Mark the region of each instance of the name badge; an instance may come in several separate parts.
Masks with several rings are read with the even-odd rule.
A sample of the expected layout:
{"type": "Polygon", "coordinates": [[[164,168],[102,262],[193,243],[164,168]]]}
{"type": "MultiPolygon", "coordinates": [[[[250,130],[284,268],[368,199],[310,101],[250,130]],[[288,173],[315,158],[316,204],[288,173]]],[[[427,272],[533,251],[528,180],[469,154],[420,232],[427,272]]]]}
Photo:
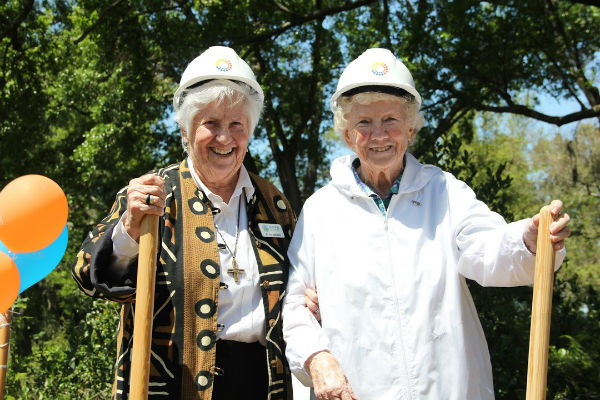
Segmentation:
{"type": "Polygon", "coordinates": [[[284,238],[285,236],[282,228],[281,225],[277,224],[259,223],[258,225],[260,230],[263,237],[271,237],[284,238]]]}

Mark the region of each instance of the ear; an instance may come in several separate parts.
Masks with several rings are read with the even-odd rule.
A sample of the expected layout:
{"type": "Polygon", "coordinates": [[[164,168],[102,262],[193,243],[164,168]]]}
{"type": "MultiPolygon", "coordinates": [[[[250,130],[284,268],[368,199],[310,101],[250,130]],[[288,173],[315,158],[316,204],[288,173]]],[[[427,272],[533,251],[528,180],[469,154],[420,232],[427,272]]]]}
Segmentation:
{"type": "Polygon", "coordinates": [[[187,145],[188,141],[188,140],[186,132],[183,128],[180,128],[180,130],[182,137],[183,140],[187,145]]]}
{"type": "Polygon", "coordinates": [[[414,140],[415,136],[415,129],[414,127],[410,127],[408,133],[408,141],[411,145],[414,140]]]}
{"type": "Polygon", "coordinates": [[[348,147],[349,147],[352,149],[354,149],[354,138],[350,131],[346,129],[344,132],[344,139],[348,147]]]}

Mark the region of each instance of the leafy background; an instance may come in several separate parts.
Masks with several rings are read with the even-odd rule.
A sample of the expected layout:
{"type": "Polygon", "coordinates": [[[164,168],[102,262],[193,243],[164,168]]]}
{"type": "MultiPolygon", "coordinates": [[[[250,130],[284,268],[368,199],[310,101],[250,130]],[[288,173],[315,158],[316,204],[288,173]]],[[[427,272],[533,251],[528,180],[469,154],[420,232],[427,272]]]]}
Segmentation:
{"type": "MultiPolygon", "coordinates": [[[[115,192],[131,178],[181,159],[183,155],[172,116],[171,100],[184,66],[210,45],[229,45],[251,64],[266,92],[266,108],[250,147],[246,166],[279,184],[297,212],[305,199],[328,180],[328,168],[333,156],[345,150],[332,130],[328,101],[343,67],[368,47],[388,47],[407,64],[424,99],[423,112],[428,122],[411,151],[423,161],[439,165],[469,183],[481,199],[510,220],[531,216],[552,198],[562,198],[573,221],[567,261],[556,276],[548,381],[548,399],[600,399],[600,326],[598,295],[600,288],[600,90],[600,1],[521,0],[478,1],[388,0],[196,0],[24,1],[7,0],[0,7],[0,188],[21,174],[41,173],[57,181],[68,196],[70,241],[65,258],[55,272],[20,296],[15,304],[6,394],[8,399],[109,399],[113,368],[119,306],[83,296],[70,276],[70,265],[85,235],[110,207],[115,192]],[[548,101],[566,106],[548,111],[548,101]]],[[[490,347],[497,399],[525,398],[531,288],[483,288],[469,282],[490,347]]]]}

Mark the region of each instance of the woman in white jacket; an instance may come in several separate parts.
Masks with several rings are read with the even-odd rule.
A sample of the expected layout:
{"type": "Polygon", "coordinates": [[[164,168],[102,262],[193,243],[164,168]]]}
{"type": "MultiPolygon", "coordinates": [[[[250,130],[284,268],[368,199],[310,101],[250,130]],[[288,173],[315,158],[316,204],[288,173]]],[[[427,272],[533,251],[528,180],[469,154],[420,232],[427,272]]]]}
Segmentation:
{"type": "MultiPolygon", "coordinates": [[[[313,385],[317,399],[394,399],[494,399],[490,360],[486,342],[465,278],[472,279],[485,286],[511,286],[532,284],[534,270],[538,216],[509,224],[480,201],[466,184],[436,167],[421,164],[406,151],[423,122],[419,110],[421,99],[408,69],[387,49],[369,49],[350,64],[343,73],[331,102],[335,127],[356,154],[336,159],[331,168],[331,182],[307,200],[300,216],[288,253],[292,266],[283,312],[284,338],[287,343],[286,353],[292,370],[305,385],[313,385]],[[317,288],[321,325],[305,305],[304,295],[307,288],[317,288]]],[[[569,216],[560,213],[563,204],[557,200],[550,204],[557,219],[551,228],[551,238],[558,253],[556,266],[564,259],[564,240],[569,234],[569,216]]]]}

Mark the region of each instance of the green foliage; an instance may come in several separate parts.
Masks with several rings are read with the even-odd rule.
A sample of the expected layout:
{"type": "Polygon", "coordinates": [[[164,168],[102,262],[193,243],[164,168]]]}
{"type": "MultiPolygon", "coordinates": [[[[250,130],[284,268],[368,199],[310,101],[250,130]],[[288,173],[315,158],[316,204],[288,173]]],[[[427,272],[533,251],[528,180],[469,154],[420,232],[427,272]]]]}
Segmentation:
{"type": "Polygon", "coordinates": [[[566,205],[566,211],[572,219],[571,227],[573,234],[573,240],[569,240],[569,267],[562,273],[568,278],[574,276],[583,284],[594,284],[596,290],[600,290],[600,261],[598,257],[600,249],[600,130],[595,126],[581,123],[572,138],[566,138],[558,134],[551,138],[542,138],[537,142],[532,155],[533,162],[542,178],[538,182],[536,187],[540,193],[545,194],[542,200],[549,201],[548,193],[563,200],[566,205]]]}
{"type": "MultiPolygon", "coordinates": [[[[480,199],[505,216],[512,216],[516,219],[529,217],[554,198],[561,198],[572,220],[571,224],[572,234],[567,243],[568,258],[557,274],[554,294],[548,380],[548,399],[597,399],[600,379],[600,346],[596,337],[600,331],[598,295],[600,288],[600,269],[597,261],[600,250],[600,230],[597,225],[600,218],[600,178],[597,166],[600,159],[600,135],[597,127],[581,124],[570,139],[556,133],[552,138],[519,117],[502,118],[484,114],[476,117],[473,124],[464,127],[460,124],[443,136],[444,140],[435,149],[441,153],[440,162],[445,169],[452,171],[472,186],[480,199]],[[466,134],[461,142],[459,133],[476,128],[476,134],[466,134]]],[[[532,288],[483,288],[472,282],[468,282],[489,344],[492,361],[497,399],[525,398],[532,288]]]]}
{"type": "Polygon", "coordinates": [[[554,296],[553,322],[549,355],[548,391],[552,398],[559,400],[568,399],[595,399],[600,397],[598,382],[600,382],[600,346],[597,339],[597,333],[600,328],[600,322],[598,295],[599,281],[588,284],[583,284],[572,278],[566,279],[559,273],[557,277],[558,282],[556,291],[560,292],[558,296],[554,296]],[[577,290],[578,297],[565,294],[577,290]]]}
{"type": "Polygon", "coordinates": [[[35,287],[26,291],[13,308],[14,313],[11,330],[11,356],[9,366],[10,372],[7,376],[7,399],[72,399],[78,397],[86,399],[108,399],[112,380],[116,342],[116,330],[119,308],[114,304],[99,300],[81,299],[81,293],[74,287],[69,269],[60,268],[35,287]]]}
{"type": "Polygon", "coordinates": [[[556,394],[556,399],[591,399],[600,397],[599,385],[600,379],[600,344],[598,340],[600,329],[600,305],[599,301],[600,285],[600,189],[600,128],[590,124],[580,124],[571,138],[556,134],[552,137],[542,137],[535,145],[532,155],[533,164],[541,178],[537,181],[536,188],[544,200],[548,202],[549,194],[564,201],[566,213],[570,214],[572,235],[567,242],[568,258],[556,277],[560,295],[554,307],[552,335],[554,339],[550,354],[550,366],[548,382],[549,391],[556,394]],[[560,379],[566,375],[569,379],[560,379]]]}
{"type": "MultiPolygon", "coordinates": [[[[305,198],[326,181],[330,152],[338,145],[332,133],[328,99],[344,66],[370,46],[389,47],[407,63],[425,103],[422,109],[429,122],[412,150],[424,161],[436,163],[470,184],[482,200],[511,220],[530,216],[553,196],[563,199],[573,219],[568,261],[557,276],[548,398],[598,398],[598,270],[599,219],[598,186],[600,171],[597,128],[582,125],[573,138],[542,138],[531,153],[533,126],[522,118],[499,121],[478,111],[508,112],[558,125],[600,115],[598,85],[600,38],[600,8],[572,1],[389,1],[361,0],[265,1],[255,0],[136,1],[7,0],[0,7],[0,188],[19,175],[41,173],[57,181],[69,198],[69,250],[56,272],[18,297],[12,331],[6,397],[17,399],[109,399],[114,364],[117,305],[85,298],[70,277],[69,265],[91,225],[102,219],[116,191],[134,177],[182,158],[178,131],[171,120],[171,97],[185,65],[211,44],[231,45],[253,68],[266,93],[266,109],[251,145],[247,166],[278,182],[298,212],[305,198]],[[542,94],[579,103],[582,111],[557,116],[547,115],[534,108],[542,94]]],[[[474,284],[472,289],[490,345],[498,399],[524,398],[530,289],[483,289],[474,284]]]]}

